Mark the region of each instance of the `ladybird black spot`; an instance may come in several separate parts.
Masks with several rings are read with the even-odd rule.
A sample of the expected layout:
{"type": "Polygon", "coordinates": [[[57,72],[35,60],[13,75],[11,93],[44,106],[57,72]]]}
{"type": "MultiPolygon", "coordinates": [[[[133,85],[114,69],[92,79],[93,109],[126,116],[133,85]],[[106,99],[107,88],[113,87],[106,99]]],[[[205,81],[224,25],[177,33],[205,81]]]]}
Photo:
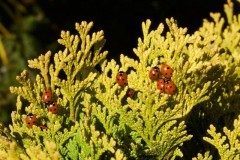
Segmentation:
{"type": "Polygon", "coordinates": [[[30,112],[27,116],[28,116],[30,117],[34,115],[31,113],[30,112]]]}
{"type": "Polygon", "coordinates": [[[167,69],[170,69],[170,67],[167,67],[167,69]]]}

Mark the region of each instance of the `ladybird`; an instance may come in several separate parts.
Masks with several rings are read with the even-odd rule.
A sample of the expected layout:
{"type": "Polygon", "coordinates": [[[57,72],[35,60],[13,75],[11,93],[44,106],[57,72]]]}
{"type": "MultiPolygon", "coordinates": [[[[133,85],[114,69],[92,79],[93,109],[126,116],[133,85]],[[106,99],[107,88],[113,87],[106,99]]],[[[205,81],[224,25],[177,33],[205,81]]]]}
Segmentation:
{"type": "Polygon", "coordinates": [[[165,83],[164,79],[159,79],[157,82],[157,87],[160,91],[161,93],[165,92],[165,83]]]}
{"type": "Polygon", "coordinates": [[[165,78],[170,79],[171,78],[173,73],[173,69],[168,65],[167,64],[163,64],[161,67],[161,73],[165,78]]]}
{"type": "Polygon", "coordinates": [[[33,125],[36,125],[37,121],[36,115],[35,115],[31,113],[27,114],[27,116],[25,120],[29,128],[32,128],[33,125]]]}
{"type": "Polygon", "coordinates": [[[50,103],[47,108],[48,108],[48,109],[51,113],[55,114],[59,111],[59,107],[58,107],[57,103],[53,102],[54,103],[50,103]]]}
{"type": "Polygon", "coordinates": [[[159,67],[155,66],[156,67],[152,67],[149,72],[149,78],[152,80],[158,80],[160,72],[160,71],[159,67]]]}
{"type": "Polygon", "coordinates": [[[169,81],[165,82],[165,93],[168,94],[173,94],[174,92],[177,88],[173,81],[169,81]]]}
{"type": "Polygon", "coordinates": [[[52,91],[49,89],[48,89],[44,91],[42,95],[42,99],[43,103],[46,103],[47,104],[51,102],[53,97],[52,91]]]}
{"type": "Polygon", "coordinates": [[[117,82],[119,86],[123,87],[123,86],[127,85],[127,74],[125,72],[121,71],[116,75],[116,82],[117,82]]]}
{"type": "Polygon", "coordinates": [[[135,90],[131,88],[129,88],[127,92],[127,97],[128,97],[132,98],[135,92],[135,90]]]}

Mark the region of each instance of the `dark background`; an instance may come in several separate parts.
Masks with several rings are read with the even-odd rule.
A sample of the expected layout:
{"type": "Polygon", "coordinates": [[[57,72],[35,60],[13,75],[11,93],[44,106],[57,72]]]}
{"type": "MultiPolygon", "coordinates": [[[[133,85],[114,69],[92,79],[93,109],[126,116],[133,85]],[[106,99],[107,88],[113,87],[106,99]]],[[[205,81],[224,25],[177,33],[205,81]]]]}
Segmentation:
{"type": "Polygon", "coordinates": [[[121,52],[132,57],[132,48],[137,47],[137,38],[142,36],[141,23],[147,19],[151,19],[153,30],[161,22],[165,23],[166,18],[174,17],[178,22],[179,26],[184,27],[188,27],[189,33],[192,33],[201,26],[203,18],[209,18],[209,12],[223,12],[223,5],[227,0],[164,0],[116,0],[82,0],[78,1],[56,0],[40,1],[39,2],[40,7],[44,10],[46,17],[48,17],[54,27],[47,30],[51,33],[43,35],[42,39],[56,40],[59,36],[61,30],[74,30],[75,22],[80,22],[84,20],[89,21],[93,21],[95,25],[94,31],[100,30],[104,30],[107,42],[104,48],[109,51],[108,58],[118,59],[121,52]],[[51,35],[51,39],[49,39],[49,34],[51,35]]]}

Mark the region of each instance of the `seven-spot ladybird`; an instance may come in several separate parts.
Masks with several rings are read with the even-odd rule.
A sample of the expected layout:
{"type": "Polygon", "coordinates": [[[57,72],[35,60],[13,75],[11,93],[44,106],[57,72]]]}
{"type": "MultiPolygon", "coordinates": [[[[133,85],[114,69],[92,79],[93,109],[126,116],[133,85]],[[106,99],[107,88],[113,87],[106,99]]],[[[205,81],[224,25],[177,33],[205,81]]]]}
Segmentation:
{"type": "Polygon", "coordinates": [[[176,86],[173,81],[169,81],[165,82],[165,93],[167,94],[171,94],[176,90],[176,86]]]}
{"type": "Polygon", "coordinates": [[[36,125],[37,121],[36,115],[35,115],[31,113],[27,114],[27,116],[25,120],[29,128],[32,128],[33,125],[36,125]]]}
{"type": "Polygon", "coordinates": [[[152,67],[149,72],[149,78],[152,80],[158,80],[160,72],[160,71],[159,67],[155,66],[156,67],[152,67]]]}
{"type": "Polygon", "coordinates": [[[165,83],[164,79],[159,79],[157,82],[157,87],[160,91],[161,93],[165,92],[165,83]]]}
{"type": "Polygon", "coordinates": [[[173,73],[173,69],[168,65],[167,64],[163,64],[161,67],[161,73],[165,78],[170,79],[171,78],[173,73]]]}
{"type": "Polygon", "coordinates": [[[131,97],[129,98],[133,97],[134,93],[135,93],[134,89],[130,88],[129,88],[127,92],[127,97],[131,97]]]}
{"type": "Polygon", "coordinates": [[[48,110],[54,114],[56,114],[59,110],[57,103],[53,102],[54,103],[50,103],[47,108],[48,108],[48,110]]]}
{"type": "Polygon", "coordinates": [[[49,89],[48,89],[44,91],[42,95],[42,99],[43,103],[46,103],[47,104],[51,102],[53,97],[52,91],[49,89]]]}
{"type": "Polygon", "coordinates": [[[128,84],[126,83],[128,82],[127,79],[127,74],[125,72],[121,71],[116,75],[116,81],[119,85],[120,86],[122,87],[128,84]]]}

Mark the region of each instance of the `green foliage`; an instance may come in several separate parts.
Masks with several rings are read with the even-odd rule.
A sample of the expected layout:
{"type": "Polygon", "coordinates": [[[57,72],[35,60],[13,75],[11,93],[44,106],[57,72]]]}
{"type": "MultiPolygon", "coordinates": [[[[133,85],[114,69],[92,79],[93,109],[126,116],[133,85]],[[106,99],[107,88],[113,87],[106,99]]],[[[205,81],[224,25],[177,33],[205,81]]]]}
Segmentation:
{"type": "Polygon", "coordinates": [[[197,156],[198,157],[195,157],[191,160],[212,160],[213,158],[210,154],[209,150],[208,152],[207,152],[203,155],[199,153],[197,156]]]}
{"type": "Polygon", "coordinates": [[[55,142],[58,150],[62,150],[62,148],[67,141],[76,134],[79,125],[76,121],[79,116],[79,112],[83,112],[83,104],[78,103],[82,101],[83,97],[87,97],[89,94],[87,89],[96,76],[96,73],[93,73],[95,65],[105,57],[107,52],[100,53],[102,47],[105,41],[103,38],[103,31],[93,33],[91,37],[87,34],[92,26],[92,23],[83,22],[82,24],[76,24],[76,28],[79,32],[79,35],[72,36],[69,32],[62,32],[59,42],[67,47],[64,51],[60,51],[54,55],[54,65],[50,63],[51,52],[46,53],[45,55],[40,55],[38,59],[29,60],[29,67],[41,70],[40,71],[41,75],[38,74],[35,81],[31,81],[28,73],[25,69],[17,79],[22,85],[21,87],[11,87],[10,91],[19,95],[17,105],[17,113],[12,117],[13,123],[10,127],[11,135],[18,138],[22,145],[21,147],[28,148],[33,145],[38,145],[42,144],[44,140],[51,140],[55,142]],[[47,87],[54,91],[54,102],[55,100],[62,111],[58,116],[48,112],[44,104],[41,99],[41,95],[47,87]],[[37,115],[41,125],[47,125],[47,130],[42,130],[38,127],[34,126],[30,131],[24,121],[26,115],[22,113],[22,105],[21,100],[22,98],[27,100],[29,104],[25,109],[27,113],[33,113],[37,115]],[[60,74],[60,71],[64,72],[66,79],[59,78],[60,74]],[[78,46],[80,40],[81,42],[81,50],[77,51],[78,46]],[[88,62],[88,65],[87,65],[82,62],[88,62]]]}
{"type": "Polygon", "coordinates": [[[21,85],[17,87],[10,87],[10,91],[17,95],[16,111],[12,112],[12,124],[7,128],[0,126],[1,139],[0,153],[6,157],[18,159],[32,159],[36,153],[42,154],[37,158],[52,159],[172,159],[192,157],[188,150],[193,150],[195,137],[201,137],[201,141],[197,141],[196,145],[202,143],[207,147],[202,150],[203,154],[193,151],[196,160],[211,159],[215,158],[214,151],[217,150],[219,155],[222,159],[239,158],[239,120],[235,120],[233,132],[225,127],[231,128],[232,117],[239,116],[239,82],[240,78],[239,55],[240,25],[238,16],[233,16],[232,5],[230,1],[225,6],[228,22],[227,26],[219,14],[211,14],[213,22],[205,20],[202,27],[192,35],[187,34],[187,28],[179,28],[174,18],[166,19],[166,25],[161,22],[156,29],[152,31],[150,19],[142,23],[143,36],[138,39],[137,47],[132,50],[138,58],[134,59],[121,55],[119,65],[114,60],[106,61],[107,51],[102,51],[105,43],[103,31],[90,33],[93,23],[84,21],[80,24],[76,22],[76,30],[78,34],[74,35],[67,31],[62,31],[58,42],[65,48],[53,54],[49,51],[35,59],[28,61],[28,67],[39,71],[35,78],[26,69],[16,79],[21,85]],[[152,66],[162,66],[163,62],[169,64],[174,70],[171,80],[177,85],[177,89],[172,95],[161,93],[156,86],[156,82],[149,79],[149,72],[152,66]],[[47,88],[53,92],[53,100],[60,109],[58,113],[54,114],[48,111],[47,106],[42,100],[42,95],[47,88]],[[128,73],[127,85],[123,87],[116,84],[116,75],[121,71],[128,73]],[[30,129],[25,120],[29,112],[37,115],[37,123],[30,129]],[[216,128],[224,127],[224,136],[216,132],[216,128]],[[127,93],[130,88],[135,90],[133,97],[128,97],[127,93]],[[212,138],[206,138],[206,129],[212,123],[208,132],[212,138]],[[216,148],[208,151],[211,144],[216,148]],[[208,145],[202,141],[202,137],[209,143],[208,145]],[[100,66],[101,71],[96,70],[96,66],[100,66]],[[220,118],[223,125],[218,123],[220,118]],[[193,144],[189,148],[188,144],[193,144]]]}
{"type": "Polygon", "coordinates": [[[240,72],[239,68],[240,64],[239,47],[239,32],[240,26],[239,15],[234,15],[233,4],[230,0],[228,3],[224,5],[224,9],[226,14],[227,19],[223,18],[225,17],[219,13],[211,13],[210,15],[213,21],[204,20],[203,25],[195,34],[201,36],[201,42],[196,44],[204,50],[209,49],[213,54],[217,55],[218,60],[211,63],[215,63],[217,62],[221,63],[218,67],[213,70],[206,78],[211,78],[215,84],[211,90],[213,94],[209,95],[210,100],[200,104],[194,109],[188,117],[187,122],[186,122],[190,129],[190,133],[193,133],[198,138],[197,142],[193,141],[190,145],[196,144],[196,143],[203,147],[202,150],[207,152],[209,149],[214,157],[218,157],[218,154],[216,153],[216,149],[202,141],[202,137],[207,136],[207,130],[210,124],[212,124],[219,130],[224,127],[232,128],[233,120],[237,118],[240,113],[239,107],[240,101],[239,93],[240,89],[239,83],[240,79],[240,72]],[[206,43],[208,46],[207,48],[203,47],[206,43]]]}
{"type": "Polygon", "coordinates": [[[240,116],[235,120],[233,125],[234,127],[232,131],[228,129],[225,126],[223,129],[224,135],[223,135],[220,133],[216,133],[216,128],[212,125],[210,125],[210,130],[209,128],[208,132],[211,137],[212,138],[207,137],[203,137],[203,139],[216,147],[220,156],[221,159],[235,160],[240,159],[240,145],[239,141],[240,131],[240,116]]]}

